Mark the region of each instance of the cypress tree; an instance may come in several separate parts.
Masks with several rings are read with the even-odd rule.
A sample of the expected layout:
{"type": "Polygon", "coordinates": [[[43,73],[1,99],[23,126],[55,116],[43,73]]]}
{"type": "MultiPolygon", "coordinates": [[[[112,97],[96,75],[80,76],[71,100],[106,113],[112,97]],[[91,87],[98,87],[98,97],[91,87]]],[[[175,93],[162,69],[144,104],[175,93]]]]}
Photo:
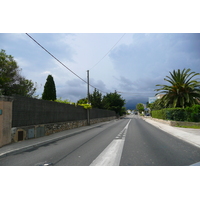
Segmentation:
{"type": "Polygon", "coordinates": [[[49,74],[46,80],[45,87],[44,85],[44,90],[42,95],[42,99],[45,100],[50,100],[55,101],[56,99],[56,90],[54,80],[52,76],[50,75],[49,74]]]}

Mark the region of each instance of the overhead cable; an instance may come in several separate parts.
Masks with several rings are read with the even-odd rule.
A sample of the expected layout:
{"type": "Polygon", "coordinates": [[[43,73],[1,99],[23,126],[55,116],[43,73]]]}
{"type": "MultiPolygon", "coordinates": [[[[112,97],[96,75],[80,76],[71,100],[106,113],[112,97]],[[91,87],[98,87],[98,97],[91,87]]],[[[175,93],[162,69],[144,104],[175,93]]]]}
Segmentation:
{"type": "Polygon", "coordinates": [[[27,33],[25,34],[29,37],[36,43],[44,50],[56,60],[62,65],[66,68],[72,73],[84,82],[87,83],[87,82],[75,73],[64,64],[58,59],[53,55],[45,48],[32,37],[27,33]]]}
{"type": "MultiPolygon", "coordinates": [[[[27,33],[25,34],[30,38],[44,50],[57,61],[67,69],[73,74],[87,84],[87,83],[88,82],[83,79],[70,69],[58,59],[45,48],[38,42],[32,37],[27,33]]],[[[102,91],[99,89],[95,87],[90,84],[89,84],[92,88],[96,89],[104,93],[105,93],[107,92],[102,91]]]]}
{"type": "Polygon", "coordinates": [[[124,36],[126,33],[124,33],[120,38],[108,52],[97,62],[94,66],[89,69],[91,70],[92,69],[102,61],[100,60],[103,60],[111,51],[118,43],[124,36]]]}

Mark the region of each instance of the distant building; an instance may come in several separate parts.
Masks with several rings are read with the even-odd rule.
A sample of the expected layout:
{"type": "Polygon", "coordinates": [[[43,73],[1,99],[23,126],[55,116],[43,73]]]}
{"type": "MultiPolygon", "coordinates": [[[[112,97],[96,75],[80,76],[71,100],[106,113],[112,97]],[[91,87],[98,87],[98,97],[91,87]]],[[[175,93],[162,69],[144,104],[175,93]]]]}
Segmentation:
{"type": "Polygon", "coordinates": [[[149,101],[147,102],[151,103],[155,102],[157,99],[157,97],[149,97],[149,101]]]}
{"type": "Polygon", "coordinates": [[[164,95],[165,94],[160,94],[156,95],[157,99],[161,99],[164,95]]]}
{"type": "Polygon", "coordinates": [[[127,110],[128,115],[129,114],[132,114],[132,111],[131,110],[127,110]]]}
{"type": "Polygon", "coordinates": [[[157,99],[161,99],[164,95],[165,94],[159,94],[154,97],[149,97],[149,103],[154,103],[157,99]]]}

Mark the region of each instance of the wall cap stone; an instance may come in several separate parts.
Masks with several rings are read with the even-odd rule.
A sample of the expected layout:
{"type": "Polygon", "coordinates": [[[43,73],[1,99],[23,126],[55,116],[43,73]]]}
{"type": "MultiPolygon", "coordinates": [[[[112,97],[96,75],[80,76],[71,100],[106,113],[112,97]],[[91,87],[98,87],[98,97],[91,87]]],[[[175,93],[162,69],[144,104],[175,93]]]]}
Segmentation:
{"type": "Polygon", "coordinates": [[[8,101],[12,102],[14,99],[14,97],[2,95],[0,95],[0,101],[8,101]]]}

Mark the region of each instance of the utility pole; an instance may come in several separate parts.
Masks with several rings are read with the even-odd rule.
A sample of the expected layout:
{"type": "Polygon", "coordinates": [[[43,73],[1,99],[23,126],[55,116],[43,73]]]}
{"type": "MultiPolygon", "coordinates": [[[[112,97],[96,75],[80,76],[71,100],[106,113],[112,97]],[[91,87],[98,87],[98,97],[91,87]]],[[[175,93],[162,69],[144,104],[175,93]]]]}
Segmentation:
{"type": "MultiPolygon", "coordinates": [[[[88,105],[90,103],[90,99],[89,86],[89,70],[87,70],[87,91],[88,103],[87,101],[88,105]]],[[[90,111],[91,110],[87,109],[87,124],[90,125],[90,111]]]]}

